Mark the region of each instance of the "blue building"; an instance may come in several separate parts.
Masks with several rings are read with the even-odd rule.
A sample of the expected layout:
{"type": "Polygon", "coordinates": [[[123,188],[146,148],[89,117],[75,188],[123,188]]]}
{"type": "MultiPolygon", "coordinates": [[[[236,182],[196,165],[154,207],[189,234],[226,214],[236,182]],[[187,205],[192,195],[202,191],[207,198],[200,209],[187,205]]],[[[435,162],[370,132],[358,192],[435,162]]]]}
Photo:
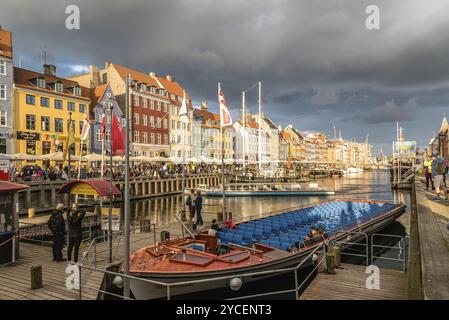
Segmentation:
{"type": "Polygon", "coordinates": [[[124,127],[126,123],[121,109],[117,101],[113,95],[109,84],[104,84],[93,89],[92,105],[91,106],[91,115],[90,152],[100,154],[102,153],[102,118],[104,111],[106,118],[105,143],[105,152],[110,152],[111,136],[110,127],[111,121],[109,107],[112,106],[114,115],[120,118],[122,126],[124,127]]]}

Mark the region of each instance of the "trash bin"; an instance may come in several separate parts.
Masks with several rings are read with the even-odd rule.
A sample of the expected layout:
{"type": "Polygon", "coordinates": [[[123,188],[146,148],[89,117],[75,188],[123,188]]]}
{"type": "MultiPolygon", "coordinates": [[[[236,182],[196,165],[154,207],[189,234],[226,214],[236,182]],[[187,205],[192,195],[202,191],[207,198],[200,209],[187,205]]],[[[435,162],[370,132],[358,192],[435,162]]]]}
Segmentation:
{"type": "Polygon", "coordinates": [[[12,262],[12,255],[13,243],[12,239],[14,236],[14,232],[2,232],[4,233],[0,233],[0,264],[3,264],[12,262]]]}

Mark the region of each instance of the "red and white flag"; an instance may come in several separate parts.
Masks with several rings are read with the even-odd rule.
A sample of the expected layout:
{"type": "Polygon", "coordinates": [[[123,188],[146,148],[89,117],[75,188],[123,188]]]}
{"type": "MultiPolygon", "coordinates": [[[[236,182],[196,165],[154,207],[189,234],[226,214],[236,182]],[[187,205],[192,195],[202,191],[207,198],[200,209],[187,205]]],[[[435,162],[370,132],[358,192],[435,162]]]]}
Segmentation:
{"type": "Polygon", "coordinates": [[[232,120],[224,94],[220,87],[220,82],[218,85],[218,97],[220,109],[220,123],[221,127],[233,126],[232,125],[232,120]]]}
{"type": "Polygon", "coordinates": [[[90,128],[90,121],[87,114],[85,113],[84,121],[81,133],[81,140],[86,140],[89,134],[90,128]]]}
{"type": "Polygon", "coordinates": [[[106,126],[106,117],[105,113],[106,111],[104,107],[103,108],[103,113],[101,118],[102,130],[102,138],[103,142],[105,140],[106,126]]]}

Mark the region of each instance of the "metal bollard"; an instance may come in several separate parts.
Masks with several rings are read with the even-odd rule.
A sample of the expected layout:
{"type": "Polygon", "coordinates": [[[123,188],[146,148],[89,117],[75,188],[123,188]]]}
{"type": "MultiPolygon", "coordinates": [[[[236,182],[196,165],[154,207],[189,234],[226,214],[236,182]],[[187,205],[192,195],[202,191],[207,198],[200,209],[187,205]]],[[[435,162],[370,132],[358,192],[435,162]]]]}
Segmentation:
{"type": "Polygon", "coordinates": [[[31,266],[31,289],[33,290],[38,289],[43,287],[42,282],[42,267],[41,265],[31,266]]]}
{"type": "Polygon", "coordinates": [[[341,265],[341,247],[338,246],[334,246],[333,248],[333,252],[335,255],[335,266],[337,267],[341,265]]]}
{"type": "Polygon", "coordinates": [[[335,265],[336,259],[335,254],[333,253],[328,253],[327,255],[326,253],[327,271],[330,274],[335,274],[335,269],[336,263],[335,265]]]}

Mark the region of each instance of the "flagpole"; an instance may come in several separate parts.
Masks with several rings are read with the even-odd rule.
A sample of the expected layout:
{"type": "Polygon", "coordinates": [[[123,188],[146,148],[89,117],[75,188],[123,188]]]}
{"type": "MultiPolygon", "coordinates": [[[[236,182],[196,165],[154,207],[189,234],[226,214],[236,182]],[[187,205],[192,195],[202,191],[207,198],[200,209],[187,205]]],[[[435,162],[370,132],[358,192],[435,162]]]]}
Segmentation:
{"type": "MultiPolygon", "coordinates": [[[[186,135],[186,129],[187,125],[184,121],[183,124],[183,151],[182,170],[182,202],[181,219],[182,221],[186,221],[185,205],[185,189],[186,185],[185,180],[185,153],[186,153],[185,149],[186,149],[185,145],[186,135]]],[[[185,102],[185,90],[183,93],[183,105],[185,102]]],[[[181,109],[183,106],[182,104],[181,109]]],[[[187,115],[188,117],[188,112],[187,115]]]]}
{"type": "MultiPolygon", "coordinates": [[[[225,188],[224,169],[224,145],[223,122],[224,118],[222,114],[223,112],[220,107],[221,137],[221,141],[222,169],[221,177],[222,191],[222,203],[223,217],[228,218],[226,217],[225,216],[226,212],[225,199],[225,188]]],[[[220,81],[218,84],[218,89],[219,95],[220,97],[221,88],[220,81]]]]}
{"type": "MultiPolygon", "coordinates": [[[[105,143],[105,127],[103,127],[103,118],[102,119],[102,147],[101,170],[101,179],[103,179],[104,173],[104,161],[105,143]]],[[[103,116],[104,118],[105,116],[105,112],[104,101],[103,103],[103,116]]]]}
{"type": "MultiPolygon", "coordinates": [[[[125,238],[124,249],[124,272],[125,276],[129,275],[129,266],[130,244],[129,226],[130,204],[130,197],[129,166],[129,138],[130,130],[129,107],[129,90],[130,76],[131,75],[127,74],[125,84],[126,82],[125,97],[125,117],[126,121],[125,140],[125,165],[124,206],[124,234],[125,238]]],[[[124,294],[125,298],[130,298],[130,286],[129,279],[125,277],[124,282],[124,294]]]]}
{"type": "Polygon", "coordinates": [[[108,103],[109,108],[110,112],[110,127],[109,125],[110,131],[110,174],[109,197],[109,205],[108,228],[108,240],[109,258],[109,262],[112,263],[112,216],[113,206],[112,185],[113,181],[112,170],[113,150],[112,146],[113,142],[112,122],[113,118],[113,108],[112,104],[108,103]]]}

